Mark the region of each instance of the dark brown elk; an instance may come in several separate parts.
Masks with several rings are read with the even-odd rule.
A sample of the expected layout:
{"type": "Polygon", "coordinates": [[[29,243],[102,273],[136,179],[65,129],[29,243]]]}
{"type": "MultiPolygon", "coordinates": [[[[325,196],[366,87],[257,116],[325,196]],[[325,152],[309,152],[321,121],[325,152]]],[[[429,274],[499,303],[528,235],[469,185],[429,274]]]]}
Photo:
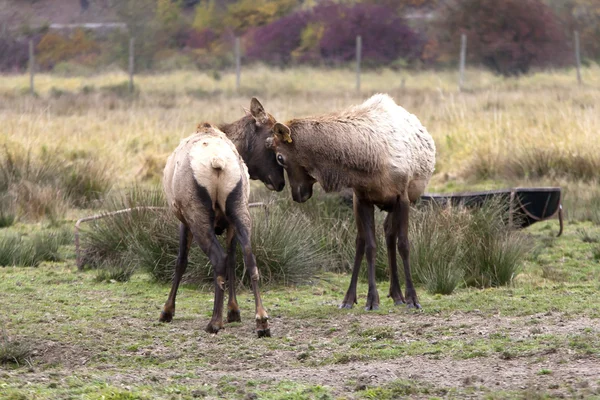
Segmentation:
{"type": "MultiPolygon", "coordinates": [[[[261,180],[269,189],[279,191],[283,190],[285,183],[283,169],[277,162],[273,151],[265,145],[266,141],[272,134],[272,128],[276,122],[274,118],[266,112],[258,100],[253,97],[248,114],[239,120],[229,124],[223,124],[218,127],[232,141],[247,167],[251,179],[261,180]]],[[[191,242],[189,238],[189,230],[182,224],[180,228],[180,248],[171,290],[168,298],[164,306],[159,319],[162,322],[171,322],[175,313],[176,294],[183,275],[186,271],[189,248],[191,242]]],[[[240,314],[235,292],[235,262],[230,262],[227,268],[227,276],[229,292],[228,311],[227,319],[229,322],[240,321],[240,314]]],[[[226,218],[217,218],[214,222],[215,233],[220,234],[226,229],[228,222],[226,218]]],[[[233,237],[228,237],[229,253],[235,255],[237,240],[233,237]]]]}
{"type": "MultiPolygon", "coordinates": [[[[210,333],[216,333],[223,328],[223,317],[224,287],[227,273],[234,270],[235,262],[235,240],[239,241],[243,251],[244,263],[250,277],[255,300],[257,332],[258,336],[270,336],[267,313],[262,304],[258,286],[259,274],[250,244],[251,232],[251,220],[248,206],[249,188],[249,178],[246,166],[232,142],[218,129],[207,123],[199,126],[197,132],[182,141],[174,152],[168,159],[164,172],[163,185],[169,206],[180,221],[180,246],[178,266],[187,264],[187,256],[192,237],[208,257],[213,267],[215,292],[213,314],[205,330],[210,333]],[[227,222],[227,241],[228,247],[227,254],[215,236],[215,223],[222,218],[227,222]]],[[[230,309],[228,315],[233,312],[239,321],[239,309],[235,303],[235,310],[230,309]]],[[[234,286],[234,282],[229,281],[229,287],[234,286]]],[[[230,303],[236,299],[230,295],[230,303]]]]}
{"type": "Polygon", "coordinates": [[[388,95],[378,94],[361,104],[336,113],[315,117],[294,119],[284,124],[280,123],[274,124],[270,146],[275,151],[278,162],[286,169],[293,200],[302,203],[311,197],[314,183],[318,182],[326,192],[340,191],[345,188],[353,189],[353,204],[357,227],[356,250],[350,286],[340,307],[351,308],[357,301],[356,289],[358,274],[363,257],[366,252],[369,285],[366,310],[374,310],[379,308],[379,299],[375,279],[375,265],[376,247],[374,217],[374,206],[388,212],[384,225],[390,275],[390,296],[396,305],[405,303],[410,307],[420,308],[410,271],[408,229],[410,202],[416,201],[424,191],[433,173],[435,162],[435,146],[432,138],[417,118],[398,105],[388,95]],[[406,296],[403,296],[399,283],[396,259],[396,247],[403,261],[406,284],[406,296]]]}

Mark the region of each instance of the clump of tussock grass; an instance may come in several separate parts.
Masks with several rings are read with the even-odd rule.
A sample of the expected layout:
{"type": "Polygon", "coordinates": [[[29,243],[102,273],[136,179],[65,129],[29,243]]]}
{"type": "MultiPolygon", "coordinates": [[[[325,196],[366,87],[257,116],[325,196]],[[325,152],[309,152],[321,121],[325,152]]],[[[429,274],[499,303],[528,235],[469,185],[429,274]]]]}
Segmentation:
{"type": "Polygon", "coordinates": [[[599,237],[595,235],[591,235],[586,229],[581,228],[577,230],[577,232],[583,243],[596,243],[600,242],[600,237],[599,237]]]}
{"type": "Polygon", "coordinates": [[[600,158],[597,154],[589,153],[576,154],[552,148],[551,149],[539,148],[525,148],[515,154],[511,155],[511,158],[504,161],[508,164],[504,167],[507,171],[506,175],[512,175],[516,178],[567,178],[572,180],[595,181],[598,179],[597,171],[600,167],[600,158]]]}
{"type": "MultiPolygon", "coordinates": [[[[517,274],[530,246],[522,234],[509,227],[506,205],[493,201],[478,209],[445,208],[432,205],[421,206],[411,211],[409,230],[411,268],[415,282],[424,284],[431,293],[451,294],[458,286],[465,284],[479,287],[502,286],[510,283],[517,274]]],[[[259,200],[276,199],[275,204],[283,210],[300,212],[309,219],[315,229],[320,230],[319,241],[329,255],[330,261],[324,270],[339,272],[351,272],[355,253],[356,225],[349,197],[325,194],[317,189],[309,203],[299,205],[292,202],[288,197],[260,191],[253,196],[259,200]]],[[[377,248],[375,263],[377,280],[389,280],[387,253],[383,225],[385,213],[376,212],[375,216],[377,248]]],[[[366,261],[363,257],[360,277],[365,280],[367,274],[366,261]]],[[[398,254],[397,258],[398,270],[403,272],[403,264],[398,254]]]]}
{"type": "Polygon", "coordinates": [[[532,246],[526,238],[507,223],[507,205],[492,200],[485,203],[480,209],[471,210],[463,241],[464,255],[462,262],[465,268],[465,281],[467,285],[481,288],[486,287],[496,287],[510,284],[519,272],[525,256],[532,246]]]}
{"type": "Polygon", "coordinates": [[[600,262],[600,245],[596,245],[598,246],[593,247],[592,252],[592,256],[595,261],[600,262]]]}
{"type": "Polygon", "coordinates": [[[429,293],[451,294],[464,278],[463,261],[465,249],[463,243],[468,225],[468,214],[454,209],[441,208],[431,204],[412,211],[410,223],[409,238],[411,246],[410,257],[415,280],[424,283],[429,293]]]}
{"type": "Polygon", "coordinates": [[[472,179],[480,180],[491,179],[566,179],[574,181],[597,182],[598,178],[597,172],[600,167],[600,156],[594,152],[590,152],[575,154],[564,150],[541,147],[524,147],[518,150],[499,153],[488,148],[476,152],[466,166],[463,175],[472,179]]]}
{"type": "Polygon", "coordinates": [[[69,155],[58,151],[43,148],[39,155],[34,155],[31,150],[26,151],[22,148],[14,147],[10,148],[5,144],[0,163],[0,196],[8,202],[14,204],[15,214],[30,220],[38,220],[45,217],[55,222],[64,216],[69,206],[87,207],[99,199],[112,186],[112,180],[107,170],[106,166],[85,154],[83,156],[76,154],[69,155]]]}
{"type": "Polygon", "coordinates": [[[122,264],[112,264],[109,260],[103,265],[97,269],[97,273],[95,279],[98,282],[109,282],[113,281],[120,282],[128,282],[135,271],[135,265],[129,264],[130,265],[122,264]]]}
{"type": "Polygon", "coordinates": [[[3,331],[0,340],[0,365],[13,365],[20,366],[30,364],[33,351],[33,347],[29,342],[22,340],[18,340],[8,337],[3,331]]]}
{"type": "MultiPolygon", "coordinates": [[[[327,250],[321,236],[321,227],[313,223],[308,217],[298,210],[290,211],[274,207],[269,211],[268,218],[259,210],[253,211],[252,246],[263,281],[267,283],[295,284],[310,282],[328,264],[330,255],[327,250]]],[[[242,254],[238,252],[238,260],[242,254]]]]}
{"type": "MultiPolygon", "coordinates": [[[[310,201],[304,204],[297,204],[284,194],[277,202],[278,206],[286,210],[299,211],[309,219],[313,227],[319,231],[319,242],[330,256],[330,261],[324,270],[336,272],[351,272],[356,249],[356,223],[352,207],[352,192],[340,195],[323,193],[320,189],[315,188],[314,194],[310,201]]],[[[375,262],[376,268],[376,278],[380,280],[387,279],[388,275],[387,254],[383,229],[383,221],[385,214],[376,212],[375,217],[377,249],[375,262]]],[[[367,269],[362,267],[359,275],[361,279],[367,279],[367,269]]],[[[362,263],[366,263],[365,258],[362,263]]]]}
{"type": "MultiPolygon", "coordinates": [[[[169,210],[152,210],[144,209],[103,218],[92,223],[86,228],[83,238],[84,262],[93,268],[131,271],[135,269],[148,271],[157,281],[167,282],[172,279],[179,247],[178,240],[178,227],[179,223],[169,210]]],[[[320,229],[314,226],[306,216],[299,212],[293,212],[273,206],[268,209],[268,216],[259,208],[253,209],[252,247],[262,279],[265,284],[295,284],[309,281],[329,263],[329,255],[321,242],[320,229]]],[[[134,189],[129,192],[114,198],[108,208],[112,210],[144,206],[164,206],[165,202],[160,190],[148,191],[134,189]]],[[[197,246],[192,246],[189,255],[188,272],[185,280],[199,283],[212,282],[212,267],[203,253],[197,246]]],[[[237,275],[241,280],[245,273],[238,245],[237,266],[237,275]]]]}
{"type": "Polygon", "coordinates": [[[26,235],[14,232],[4,232],[0,234],[0,266],[28,266],[35,267],[45,261],[60,261],[62,258],[59,251],[61,246],[71,242],[72,238],[71,232],[66,230],[48,230],[34,233],[30,235],[26,235]]]}
{"type": "Polygon", "coordinates": [[[518,273],[531,245],[520,232],[514,230],[508,223],[506,206],[496,201],[489,201],[481,207],[474,209],[440,207],[433,204],[428,204],[413,210],[409,233],[411,248],[410,259],[415,281],[423,283],[430,293],[451,294],[457,286],[463,284],[481,288],[503,286],[511,283],[518,273]]]}
{"type": "Polygon", "coordinates": [[[16,213],[14,199],[13,199],[7,195],[3,195],[5,196],[0,196],[0,228],[4,228],[9,227],[16,222],[16,213]]]}

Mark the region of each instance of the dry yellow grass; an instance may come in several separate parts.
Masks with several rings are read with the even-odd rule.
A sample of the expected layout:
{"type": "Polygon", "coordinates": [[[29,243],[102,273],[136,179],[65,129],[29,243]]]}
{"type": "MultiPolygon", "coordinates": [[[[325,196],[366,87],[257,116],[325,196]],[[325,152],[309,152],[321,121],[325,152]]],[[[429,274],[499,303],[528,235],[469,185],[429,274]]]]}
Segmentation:
{"type": "Polygon", "coordinates": [[[132,97],[118,93],[126,86],[127,76],[119,71],[83,78],[68,78],[42,74],[36,77],[37,98],[27,95],[28,75],[0,76],[0,144],[18,145],[35,152],[57,148],[78,154],[90,154],[107,161],[119,184],[158,179],[166,156],[200,121],[223,122],[239,118],[252,96],[258,96],[268,110],[279,119],[323,113],[363,101],[372,93],[387,92],[400,104],[419,117],[434,137],[438,150],[437,173],[433,182],[433,189],[447,188],[453,180],[470,184],[489,178],[517,183],[554,184],[567,181],[594,180],[596,167],[600,167],[600,67],[592,66],[583,70],[584,85],[578,88],[573,70],[542,72],[519,78],[502,78],[481,70],[468,70],[466,91],[458,92],[455,72],[398,72],[389,70],[369,71],[362,75],[362,93],[356,94],[353,71],[300,67],[290,71],[257,66],[243,70],[241,92],[235,93],[235,77],[231,72],[213,73],[182,71],[158,75],[135,76],[137,94],[132,97]]]}

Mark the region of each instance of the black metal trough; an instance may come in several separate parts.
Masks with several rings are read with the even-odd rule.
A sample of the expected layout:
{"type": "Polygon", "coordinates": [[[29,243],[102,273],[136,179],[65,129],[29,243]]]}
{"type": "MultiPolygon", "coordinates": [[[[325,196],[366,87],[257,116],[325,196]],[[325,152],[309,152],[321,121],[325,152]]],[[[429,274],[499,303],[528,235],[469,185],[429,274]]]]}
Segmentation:
{"type": "Polygon", "coordinates": [[[491,200],[500,202],[506,204],[509,212],[508,216],[511,223],[520,228],[524,228],[536,222],[546,220],[558,215],[560,229],[557,236],[561,235],[563,231],[563,220],[561,198],[561,189],[558,187],[540,187],[538,188],[515,188],[485,191],[442,194],[426,194],[421,197],[421,202],[428,203],[432,202],[444,206],[461,206],[472,208],[480,207],[487,201],[491,200]]]}

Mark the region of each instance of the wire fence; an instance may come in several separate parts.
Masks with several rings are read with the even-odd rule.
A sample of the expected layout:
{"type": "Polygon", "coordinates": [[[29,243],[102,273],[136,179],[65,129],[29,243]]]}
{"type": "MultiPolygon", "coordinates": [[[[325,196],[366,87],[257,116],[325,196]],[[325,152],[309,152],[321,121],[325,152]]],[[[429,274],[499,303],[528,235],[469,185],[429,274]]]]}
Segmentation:
{"type": "MultiPolygon", "coordinates": [[[[458,65],[457,86],[459,91],[463,89],[467,83],[465,77],[466,61],[468,52],[467,37],[463,33],[460,38],[460,52],[458,56],[458,65]]],[[[242,55],[243,51],[240,37],[234,38],[233,57],[235,64],[235,87],[236,91],[240,91],[242,80],[242,55]]],[[[136,52],[135,37],[129,38],[128,62],[128,90],[132,93],[135,89],[134,82],[136,52]]],[[[361,88],[361,77],[362,65],[363,43],[361,35],[356,35],[356,41],[355,54],[356,92],[360,94],[361,88]]],[[[30,39],[29,44],[29,57],[28,66],[30,79],[29,80],[29,93],[35,94],[36,55],[34,41],[30,39]]],[[[574,39],[574,64],[576,72],[576,81],[579,85],[583,84],[581,70],[582,66],[580,41],[578,32],[574,31],[573,35],[574,39]]]]}

